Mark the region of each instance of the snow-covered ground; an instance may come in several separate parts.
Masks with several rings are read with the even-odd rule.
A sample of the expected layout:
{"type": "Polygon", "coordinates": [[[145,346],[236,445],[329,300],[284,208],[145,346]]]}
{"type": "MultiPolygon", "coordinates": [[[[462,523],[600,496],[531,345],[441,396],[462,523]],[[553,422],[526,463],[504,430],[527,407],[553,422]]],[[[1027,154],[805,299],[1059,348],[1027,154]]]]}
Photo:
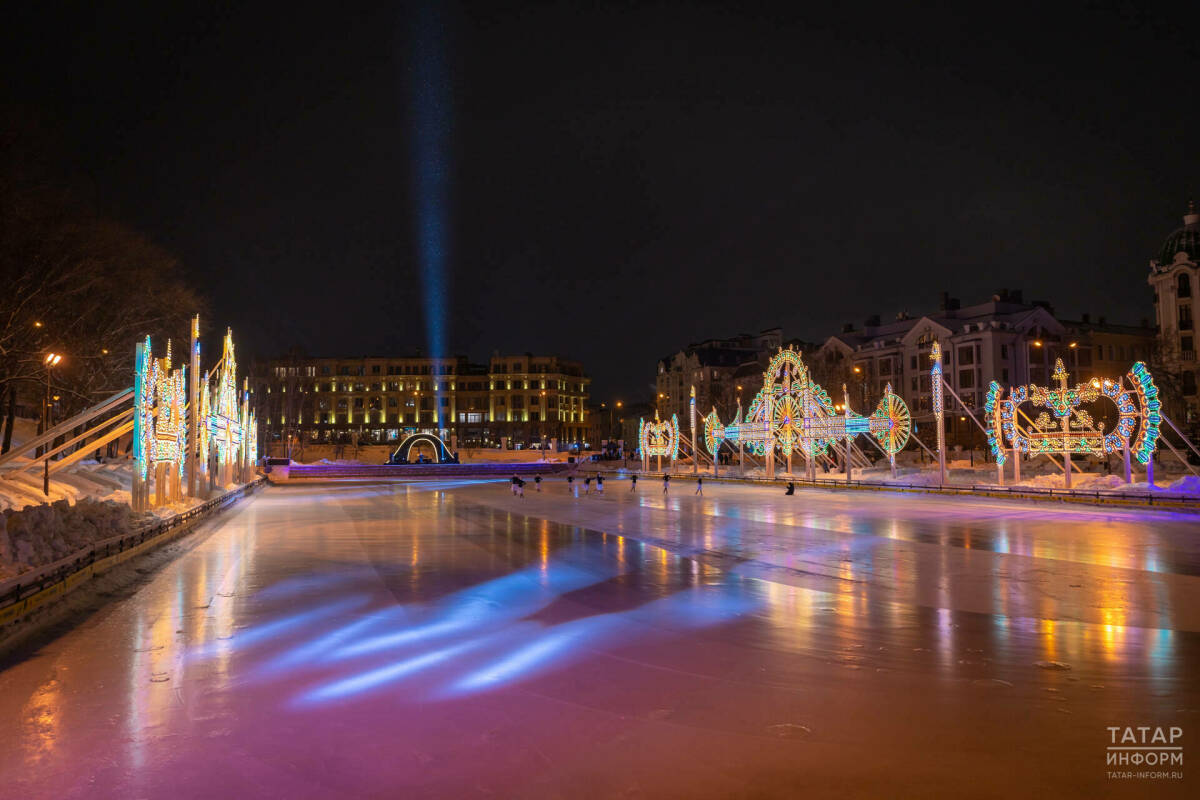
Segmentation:
{"type": "MultiPolygon", "coordinates": [[[[86,459],[52,474],[48,496],[44,491],[44,478],[42,470],[32,466],[30,457],[20,457],[0,468],[0,510],[17,509],[62,500],[74,503],[83,498],[129,503],[132,480],[132,460],[127,456],[99,462],[94,459],[86,459]]],[[[16,447],[35,438],[37,429],[37,420],[17,418],[11,443],[16,447]]]]}
{"type": "Polygon", "coordinates": [[[1128,785],[1132,796],[1197,796],[1194,770],[1179,781],[1123,784],[1105,776],[1107,725],[1163,725],[1192,730],[1200,703],[1200,547],[1194,515],[1142,509],[1080,507],[972,497],[801,489],[789,498],[778,487],[712,484],[701,498],[682,480],[665,497],[656,484],[611,480],[605,494],[574,498],[561,478],[517,499],[503,482],[443,481],[267,488],[223,518],[212,534],[145,579],[144,585],[0,673],[0,773],[13,797],[246,797],[895,797],[1108,797],[1128,785]]]}
{"type": "MultiPolygon", "coordinates": [[[[129,511],[133,466],[132,458],[124,456],[100,461],[86,459],[52,474],[48,496],[44,491],[43,472],[36,468],[21,469],[31,461],[22,457],[0,468],[0,581],[71,556],[93,543],[130,531],[145,517],[167,518],[203,502],[186,498],[179,502],[136,515],[129,511]]],[[[14,442],[20,443],[32,437],[36,428],[31,420],[16,420],[14,442]]]]}
{"type": "Polygon", "coordinates": [[[63,500],[27,507],[23,510],[0,513],[0,582],[68,557],[98,542],[130,532],[134,518],[127,504],[96,500],[86,497],[73,504],[63,500]]]}
{"type": "Polygon", "coordinates": [[[39,470],[33,469],[22,471],[0,469],[0,509],[19,509],[28,506],[63,500],[74,503],[85,497],[129,504],[132,481],[132,462],[126,458],[100,463],[86,460],[54,473],[51,478],[49,496],[43,492],[43,473],[39,470]]]}

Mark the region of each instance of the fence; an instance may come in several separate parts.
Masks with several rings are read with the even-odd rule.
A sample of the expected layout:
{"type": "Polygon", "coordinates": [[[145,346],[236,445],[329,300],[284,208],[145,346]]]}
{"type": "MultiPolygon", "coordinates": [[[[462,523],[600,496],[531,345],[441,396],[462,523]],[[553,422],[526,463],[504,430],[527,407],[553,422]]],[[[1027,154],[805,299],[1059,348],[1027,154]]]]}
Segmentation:
{"type": "MultiPolygon", "coordinates": [[[[1200,511],[1200,496],[1162,491],[1154,492],[1061,489],[1036,487],[1008,487],[986,484],[915,484],[893,481],[880,482],[838,479],[817,479],[813,480],[780,478],[724,477],[714,478],[708,475],[699,475],[709,482],[737,483],[775,487],[785,486],[789,481],[799,486],[828,489],[888,490],[935,494],[970,495],[985,497],[1010,497],[1016,499],[1050,499],[1064,501],[1152,506],[1200,511]]],[[[639,479],[661,478],[663,473],[639,473],[639,479]]],[[[680,481],[686,481],[690,474],[665,473],[680,481]]],[[[621,476],[620,472],[600,473],[621,476]]]]}
{"type": "Polygon", "coordinates": [[[11,624],[68,593],[92,578],[139,554],[176,538],[206,517],[223,509],[262,485],[264,479],[258,478],[248,484],[229,491],[200,505],[165,520],[151,522],[132,532],[98,542],[64,559],[0,583],[0,628],[11,624]]]}

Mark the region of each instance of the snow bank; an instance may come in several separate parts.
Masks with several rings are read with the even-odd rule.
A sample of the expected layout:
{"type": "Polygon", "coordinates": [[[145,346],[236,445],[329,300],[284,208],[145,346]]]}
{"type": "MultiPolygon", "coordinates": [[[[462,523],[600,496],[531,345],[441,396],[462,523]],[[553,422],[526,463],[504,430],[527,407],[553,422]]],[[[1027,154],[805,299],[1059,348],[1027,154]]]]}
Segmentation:
{"type": "Polygon", "coordinates": [[[62,500],[74,503],[85,498],[129,503],[132,483],[132,462],[128,457],[99,463],[93,460],[84,460],[52,475],[48,497],[43,491],[43,474],[36,470],[20,472],[10,469],[0,473],[0,509],[16,509],[62,500]]]}
{"type": "Polygon", "coordinates": [[[63,498],[52,503],[28,507],[20,511],[6,509],[0,516],[0,581],[65,558],[99,541],[130,532],[135,518],[127,505],[116,502],[95,500],[84,496],[73,505],[63,498]]]}

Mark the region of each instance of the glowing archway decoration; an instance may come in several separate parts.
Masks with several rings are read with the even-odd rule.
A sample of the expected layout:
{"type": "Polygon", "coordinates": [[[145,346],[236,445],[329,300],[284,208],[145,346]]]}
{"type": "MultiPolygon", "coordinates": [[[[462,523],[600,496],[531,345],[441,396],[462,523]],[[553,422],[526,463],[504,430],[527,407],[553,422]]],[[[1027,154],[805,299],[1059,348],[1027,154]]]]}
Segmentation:
{"type": "Polygon", "coordinates": [[[242,421],[244,412],[238,390],[236,377],[237,367],[231,329],[227,329],[223,344],[223,354],[216,373],[215,384],[211,388],[211,397],[202,409],[206,422],[209,445],[207,456],[215,460],[213,477],[218,485],[225,485],[238,478],[232,472],[242,464],[243,426],[242,421]]]}
{"type": "Polygon", "coordinates": [[[136,511],[150,507],[149,480],[153,473],[155,485],[155,505],[163,505],[181,499],[181,482],[185,459],[187,429],[185,368],[173,369],[171,346],[168,340],[166,357],[159,359],[153,358],[151,338],[147,336],[137,347],[135,361],[133,442],[135,478],[131,501],[136,511]]]}
{"type": "Polygon", "coordinates": [[[906,405],[887,384],[883,398],[872,414],[864,417],[850,410],[847,398],[845,413],[840,415],[827,392],[812,379],[799,351],[781,348],[766,368],[762,388],[752,401],[743,419],[740,408],[733,422],[723,426],[714,408],[704,419],[704,439],[709,452],[715,455],[722,441],[740,444],[758,457],[776,449],[783,454],[800,453],[811,459],[824,455],[834,443],[862,434],[873,436],[890,459],[907,444],[911,430],[911,418],[906,405]]]}
{"type": "Polygon", "coordinates": [[[389,463],[396,464],[404,464],[409,463],[409,456],[413,446],[422,443],[430,444],[433,448],[435,453],[435,462],[440,463],[457,463],[457,460],[449,450],[442,439],[432,434],[426,433],[414,433],[405,438],[390,457],[389,463]]]}
{"type": "Polygon", "coordinates": [[[172,357],[171,344],[168,339],[166,358],[155,360],[156,410],[153,456],[154,462],[169,464],[177,478],[182,476],[186,446],[187,423],[185,418],[186,396],[185,368],[172,369],[172,357]]]}
{"type": "Polygon", "coordinates": [[[1099,379],[1069,387],[1067,374],[1061,359],[1057,359],[1053,376],[1058,383],[1057,389],[1033,385],[1012,387],[1005,398],[1003,387],[994,381],[989,386],[984,407],[988,425],[988,444],[998,463],[1006,461],[1006,449],[1010,448],[1022,453],[1068,455],[1072,454],[1095,455],[1119,452],[1130,446],[1139,463],[1148,465],[1157,447],[1161,419],[1157,388],[1144,363],[1137,361],[1123,377],[1099,379]],[[1096,423],[1084,405],[1098,401],[1102,397],[1108,398],[1116,408],[1117,420],[1112,430],[1105,433],[1103,422],[1096,423]],[[1039,412],[1034,420],[1019,409],[1026,402],[1039,412]]]}
{"type": "Polygon", "coordinates": [[[172,343],[168,340],[165,358],[154,359],[149,336],[135,346],[133,429],[134,478],[130,501],[135,510],[144,510],[152,505],[149,493],[151,476],[155,486],[155,506],[180,500],[184,493],[184,474],[190,470],[187,492],[203,498],[208,491],[201,487],[206,473],[211,486],[249,479],[257,454],[256,415],[250,410],[248,380],[237,391],[237,368],[231,331],[226,332],[222,357],[216,368],[215,384],[211,384],[207,372],[199,382],[199,318],[194,316],[192,326],[191,366],[173,367],[172,343]]]}
{"type": "Polygon", "coordinates": [[[639,445],[643,459],[653,456],[661,457],[666,456],[673,460],[677,459],[680,442],[680,434],[677,415],[673,414],[670,421],[660,420],[656,410],[655,419],[650,422],[640,419],[639,432],[639,445]]]}

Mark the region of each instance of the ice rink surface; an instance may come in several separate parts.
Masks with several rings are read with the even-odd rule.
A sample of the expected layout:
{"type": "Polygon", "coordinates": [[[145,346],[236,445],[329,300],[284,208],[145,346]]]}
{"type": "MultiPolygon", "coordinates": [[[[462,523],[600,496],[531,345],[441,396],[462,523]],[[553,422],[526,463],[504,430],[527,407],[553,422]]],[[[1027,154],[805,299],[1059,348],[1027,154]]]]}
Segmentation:
{"type": "Polygon", "coordinates": [[[573,497],[560,479],[516,499],[506,483],[355,484],[269,488],[225,515],[192,549],[152,574],[140,588],[5,664],[0,676],[0,796],[25,798],[252,797],[801,797],[1198,796],[1200,747],[1200,517],[1186,514],[880,492],[780,490],[709,484],[698,498],[693,481],[677,478],[665,497],[658,482],[608,482],[606,495],[573,497]],[[1183,781],[1108,778],[1108,726],[1178,726],[1184,731],[1183,781]]]}

